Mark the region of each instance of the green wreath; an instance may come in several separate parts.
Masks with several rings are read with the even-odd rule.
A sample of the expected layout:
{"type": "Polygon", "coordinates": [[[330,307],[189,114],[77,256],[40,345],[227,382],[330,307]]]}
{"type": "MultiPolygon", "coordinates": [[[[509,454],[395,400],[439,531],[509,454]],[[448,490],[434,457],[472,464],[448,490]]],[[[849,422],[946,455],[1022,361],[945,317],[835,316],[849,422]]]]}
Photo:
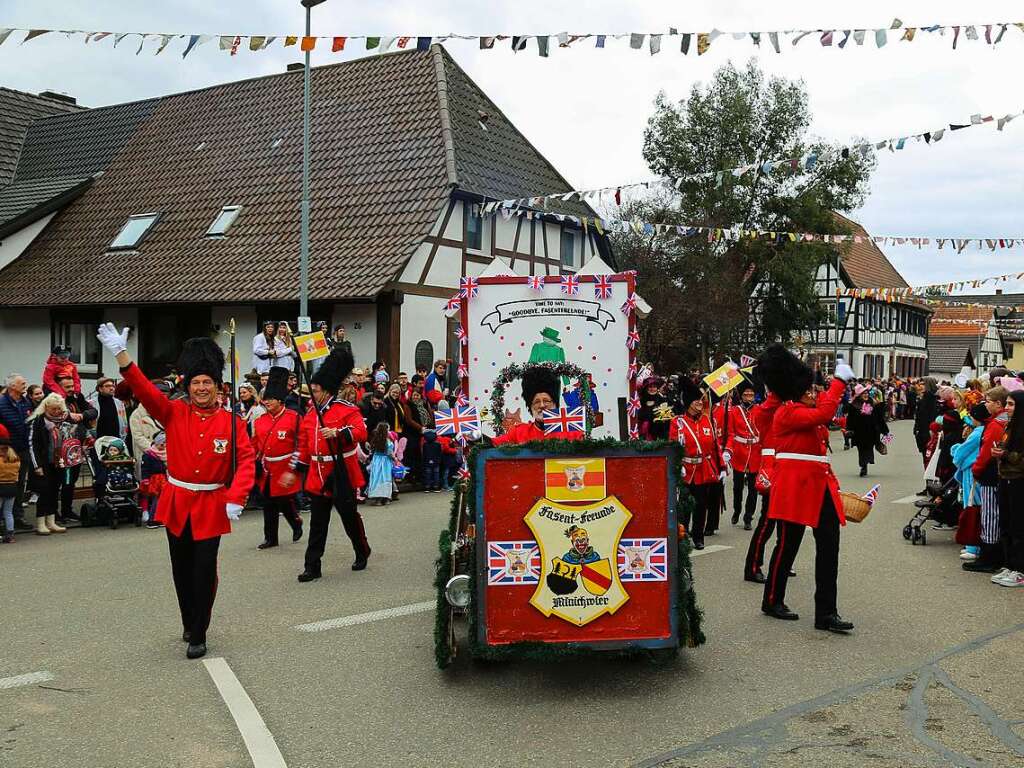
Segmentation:
{"type": "Polygon", "coordinates": [[[515,380],[521,379],[524,374],[531,369],[540,368],[548,369],[558,377],[565,377],[578,380],[581,390],[581,400],[585,410],[586,432],[588,438],[594,426],[594,416],[591,404],[592,389],[590,385],[589,373],[580,367],[570,363],[528,363],[524,364],[512,364],[502,369],[492,385],[491,403],[492,423],[497,435],[504,434],[503,420],[505,407],[505,395],[506,387],[515,380]]]}

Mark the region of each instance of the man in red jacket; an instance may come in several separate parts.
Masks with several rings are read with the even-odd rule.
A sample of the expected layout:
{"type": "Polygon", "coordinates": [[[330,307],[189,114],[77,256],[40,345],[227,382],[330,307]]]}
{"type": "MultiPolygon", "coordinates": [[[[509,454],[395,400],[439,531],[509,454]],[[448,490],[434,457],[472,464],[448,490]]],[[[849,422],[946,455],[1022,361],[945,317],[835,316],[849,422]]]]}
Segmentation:
{"type": "Polygon", "coordinates": [[[521,382],[524,400],[531,417],[531,421],[515,424],[505,434],[495,437],[492,442],[493,445],[516,444],[553,439],[570,440],[577,440],[584,437],[584,433],[578,432],[558,431],[546,434],[543,427],[543,414],[545,410],[554,410],[559,407],[561,386],[557,376],[548,369],[538,366],[526,369],[521,382]]]}
{"type": "Polygon", "coordinates": [[[726,464],[732,467],[733,474],[733,513],[731,521],[733,525],[737,524],[742,512],[745,530],[751,530],[753,517],[757,501],[755,482],[761,463],[761,435],[752,418],[755,394],[753,385],[748,381],[743,381],[735,388],[740,403],[728,410],[728,421],[724,424],[726,435],[726,443],[724,456],[726,464]],[[744,489],[747,495],[744,507],[744,489]]]}
{"type": "Polygon", "coordinates": [[[294,469],[300,464],[308,467],[305,490],[310,499],[310,528],[303,572],[298,575],[298,582],[309,582],[321,578],[321,562],[326,544],[332,508],[336,508],[354,549],[355,559],[351,567],[355,571],[365,570],[371,552],[362,520],[356,506],[356,492],[365,482],[357,457],[357,445],[367,440],[367,430],[360,410],[355,405],[337,397],[337,392],[354,367],[352,356],[345,348],[335,347],[309,382],[314,406],[307,410],[300,427],[298,455],[293,462],[292,470],[281,479],[285,488],[295,487],[297,479],[294,469]]]}
{"type": "Polygon", "coordinates": [[[683,523],[696,549],[703,550],[705,533],[711,531],[708,521],[714,509],[718,508],[721,502],[721,491],[725,474],[722,453],[711,418],[705,411],[705,400],[699,388],[686,376],[680,379],[680,402],[685,410],[684,414],[674,418],[670,425],[670,440],[677,441],[683,446],[682,479],[694,501],[692,520],[689,514],[684,515],[683,523]]]}
{"type": "Polygon", "coordinates": [[[186,656],[191,659],[206,655],[206,637],[217,587],[217,556],[221,535],[231,532],[231,520],[238,520],[254,481],[254,454],[242,419],[217,405],[224,367],[224,352],[210,338],[187,339],[177,365],[189,398],[169,401],[132,361],[127,351],[127,327],[120,334],[110,322],[100,326],[97,338],[116,358],[123,377],[152,418],[164,425],[167,445],[167,482],[158,504],[157,520],[166,526],[173,576],[183,627],[183,640],[188,643],[186,656]]]}
{"type": "Polygon", "coordinates": [[[284,516],[293,532],[293,543],[302,537],[302,519],[296,507],[297,488],[294,483],[287,488],[282,481],[291,470],[291,462],[298,457],[298,436],[301,419],[297,412],[284,406],[288,395],[289,370],[276,365],[270,369],[262,400],[266,411],[253,424],[252,443],[259,472],[259,488],[264,501],[264,541],[256,547],[261,550],[278,546],[279,516],[284,516]]]}
{"type": "Polygon", "coordinates": [[[778,536],[764,590],[762,611],[772,617],[787,620],[800,618],[785,605],[786,588],[791,569],[807,526],[813,527],[816,547],[815,572],[815,628],[835,632],[849,632],[854,626],[840,617],[837,608],[837,587],[840,527],[845,524],[838,482],[830,466],[828,425],[834,416],[848,381],[854,378],[853,370],[846,363],[839,362],[830,387],[819,395],[814,392],[814,372],[780,345],[773,345],[759,358],[758,369],[767,386],[782,402],[775,414],[772,427],[776,454],[772,473],[768,517],[777,521],[778,536]]]}
{"type": "Polygon", "coordinates": [[[751,419],[757,432],[761,436],[760,453],[760,465],[755,482],[756,491],[762,495],[761,511],[750,541],[744,567],[744,580],[763,584],[767,579],[762,571],[766,543],[775,529],[775,521],[768,516],[772,470],[774,465],[775,449],[774,434],[772,430],[773,418],[782,401],[773,393],[769,391],[764,401],[751,409],[751,419]]]}

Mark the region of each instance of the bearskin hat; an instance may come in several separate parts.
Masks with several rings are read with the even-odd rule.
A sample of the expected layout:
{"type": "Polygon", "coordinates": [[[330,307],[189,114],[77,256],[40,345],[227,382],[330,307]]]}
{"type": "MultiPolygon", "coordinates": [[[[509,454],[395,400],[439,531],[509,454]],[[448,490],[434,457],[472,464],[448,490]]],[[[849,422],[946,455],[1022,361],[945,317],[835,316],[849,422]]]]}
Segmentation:
{"type": "Polygon", "coordinates": [[[279,366],[272,366],[268,373],[268,379],[263,392],[263,399],[272,399],[284,402],[288,395],[288,380],[290,373],[289,369],[279,366]]]}
{"type": "Polygon", "coordinates": [[[223,373],[225,365],[225,354],[219,345],[209,337],[195,337],[185,341],[176,367],[182,376],[186,388],[192,379],[199,375],[209,375],[217,385],[221,385],[223,381],[223,373]]]}
{"type": "Polygon", "coordinates": [[[537,394],[543,392],[549,394],[556,407],[560,400],[561,388],[559,379],[550,368],[535,365],[527,367],[523,374],[521,383],[524,400],[528,409],[531,407],[533,401],[537,394]]]}
{"type": "Polygon", "coordinates": [[[702,398],[703,394],[700,388],[693,382],[689,376],[681,376],[679,383],[679,400],[684,410],[688,409],[691,404],[695,401],[702,398]]]}
{"type": "Polygon", "coordinates": [[[764,350],[757,362],[757,370],[767,389],[784,401],[798,399],[813,386],[814,372],[781,344],[773,344],[764,350]]]}
{"type": "Polygon", "coordinates": [[[354,360],[352,354],[342,347],[335,347],[324,360],[322,365],[312,376],[311,383],[317,384],[323,389],[333,394],[337,393],[345,379],[350,375],[354,365],[354,360]]]}
{"type": "Polygon", "coordinates": [[[744,379],[735,387],[734,391],[737,398],[740,398],[744,392],[748,390],[752,390],[756,391],[756,387],[751,381],[744,379]]]}

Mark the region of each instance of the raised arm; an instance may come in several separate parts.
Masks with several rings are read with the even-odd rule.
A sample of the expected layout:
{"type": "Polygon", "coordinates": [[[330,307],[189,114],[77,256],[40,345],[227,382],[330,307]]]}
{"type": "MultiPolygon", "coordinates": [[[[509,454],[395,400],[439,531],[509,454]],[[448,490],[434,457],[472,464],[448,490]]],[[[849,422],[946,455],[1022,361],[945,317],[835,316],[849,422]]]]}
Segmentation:
{"type": "Polygon", "coordinates": [[[112,323],[104,323],[99,328],[97,337],[106,349],[113,354],[124,377],[136,398],[143,404],[150,415],[166,427],[170,420],[173,410],[171,402],[154,386],[133,361],[127,350],[128,327],[119,333],[112,323]]]}

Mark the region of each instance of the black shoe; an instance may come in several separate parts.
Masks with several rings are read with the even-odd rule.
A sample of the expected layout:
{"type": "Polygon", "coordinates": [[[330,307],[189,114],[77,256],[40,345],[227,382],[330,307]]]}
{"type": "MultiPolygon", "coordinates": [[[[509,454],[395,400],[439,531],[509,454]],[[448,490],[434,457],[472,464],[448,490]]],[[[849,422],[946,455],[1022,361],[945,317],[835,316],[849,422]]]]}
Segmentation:
{"type": "Polygon", "coordinates": [[[299,541],[302,538],[303,532],[302,526],[293,529],[292,541],[295,542],[299,541]]]}
{"type": "Polygon", "coordinates": [[[751,521],[745,521],[743,527],[745,531],[751,531],[752,529],[752,525],[751,521]]]}
{"type": "Polygon", "coordinates": [[[962,570],[970,572],[987,573],[989,574],[996,573],[1000,567],[989,561],[979,559],[972,562],[966,562],[962,564],[962,570]]]}
{"type": "Polygon", "coordinates": [[[799,615],[788,608],[785,604],[779,603],[772,606],[762,605],[762,612],[767,615],[781,620],[794,621],[799,619],[799,615]]]}
{"type": "Polygon", "coordinates": [[[757,570],[754,574],[744,574],[744,580],[749,582],[753,582],[763,584],[766,582],[766,578],[761,570],[757,570]]]}
{"type": "Polygon", "coordinates": [[[191,633],[189,630],[185,630],[182,634],[181,640],[186,643],[190,643],[191,637],[191,633]]]}
{"type": "Polygon", "coordinates": [[[845,633],[854,629],[853,623],[842,619],[838,614],[832,614],[822,618],[816,618],[815,623],[815,629],[828,631],[838,633],[845,633]]]}
{"type": "Polygon", "coordinates": [[[321,572],[313,572],[307,569],[298,575],[297,580],[300,582],[304,583],[312,581],[321,578],[321,572]]]}
{"type": "Polygon", "coordinates": [[[188,659],[197,659],[207,654],[207,647],[205,642],[194,644],[190,642],[186,651],[186,655],[188,659]]]}
{"type": "Polygon", "coordinates": [[[256,547],[258,550],[262,550],[275,547],[279,545],[275,542],[273,543],[266,541],[264,541],[256,547]]]}
{"type": "Polygon", "coordinates": [[[734,513],[731,519],[731,524],[733,525],[737,525],[739,520],[739,513],[734,513]]]}
{"type": "Polygon", "coordinates": [[[367,566],[368,558],[372,551],[369,547],[364,555],[358,556],[351,566],[351,570],[356,571],[364,570],[367,566]]]}
{"type": "Polygon", "coordinates": [[[866,477],[867,475],[867,471],[866,467],[862,467],[860,470],[859,476],[862,477],[866,477]]]}
{"type": "Polygon", "coordinates": [[[702,550],[706,547],[703,540],[694,540],[693,545],[694,550],[702,550]]]}
{"type": "Polygon", "coordinates": [[[156,520],[151,520],[147,522],[145,527],[152,530],[155,529],[159,529],[163,527],[161,523],[154,521],[156,520]]]}

